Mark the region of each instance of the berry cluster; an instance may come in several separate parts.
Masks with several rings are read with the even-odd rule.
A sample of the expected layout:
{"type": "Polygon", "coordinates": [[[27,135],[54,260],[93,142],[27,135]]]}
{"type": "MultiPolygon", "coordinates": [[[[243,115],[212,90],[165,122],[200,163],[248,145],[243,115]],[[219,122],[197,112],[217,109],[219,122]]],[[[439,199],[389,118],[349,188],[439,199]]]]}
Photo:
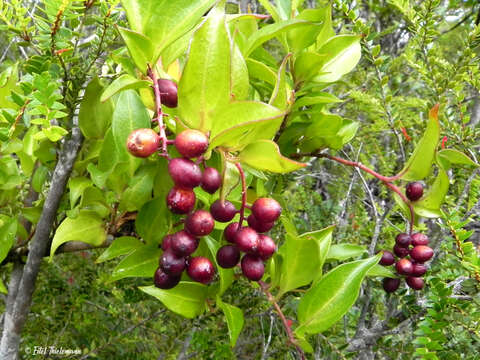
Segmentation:
{"type": "MultiPolygon", "coordinates": [[[[384,250],[380,262],[381,265],[388,266],[395,264],[395,268],[398,275],[406,276],[406,282],[409,287],[415,290],[421,290],[424,286],[424,281],[421,276],[427,272],[427,267],[424,263],[431,259],[434,253],[432,249],[428,246],[429,240],[427,235],[420,233],[415,233],[410,235],[405,233],[401,233],[396,236],[393,252],[384,250]]],[[[409,200],[415,201],[421,198],[423,194],[423,185],[418,182],[412,182],[407,185],[406,190],[406,195],[409,200]]],[[[383,279],[383,287],[386,292],[390,293],[396,291],[400,284],[400,279],[388,278],[383,279]]]]}

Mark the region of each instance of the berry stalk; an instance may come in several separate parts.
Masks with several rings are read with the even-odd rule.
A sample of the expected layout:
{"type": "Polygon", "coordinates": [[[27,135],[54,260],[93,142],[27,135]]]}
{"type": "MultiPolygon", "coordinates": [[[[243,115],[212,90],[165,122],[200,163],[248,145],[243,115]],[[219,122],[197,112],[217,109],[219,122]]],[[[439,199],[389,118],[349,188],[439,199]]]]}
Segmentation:
{"type": "Polygon", "coordinates": [[[165,125],[163,119],[164,114],[162,111],[162,106],[160,89],[158,83],[158,77],[149,65],[147,73],[150,78],[153,82],[153,88],[155,96],[155,100],[156,112],[153,121],[157,122],[159,127],[159,133],[161,144],[161,156],[168,158],[169,156],[167,151],[167,147],[168,141],[165,130],[165,125]]]}
{"type": "Polygon", "coordinates": [[[246,183],[245,174],[242,167],[240,163],[235,163],[235,164],[239,172],[241,180],[242,190],[242,202],[240,210],[240,216],[238,224],[238,229],[241,229],[244,218],[247,199],[246,183]]]}

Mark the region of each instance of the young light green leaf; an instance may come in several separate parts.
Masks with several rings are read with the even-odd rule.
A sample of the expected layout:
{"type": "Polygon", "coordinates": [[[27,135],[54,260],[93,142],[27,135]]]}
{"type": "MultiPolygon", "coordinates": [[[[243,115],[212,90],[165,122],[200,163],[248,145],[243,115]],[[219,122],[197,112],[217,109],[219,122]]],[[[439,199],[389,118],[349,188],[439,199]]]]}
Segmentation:
{"type": "Polygon", "coordinates": [[[264,81],[273,86],[275,86],[276,82],[276,78],[277,76],[275,72],[267,65],[260,61],[259,61],[250,58],[246,60],[246,61],[250,77],[258,79],[264,81]]]}
{"type": "Polygon", "coordinates": [[[317,283],[304,294],[299,303],[297,312],[300,325],[294,332],[300,336],[307,333],[319,333],[326,330],[339,320],[347,312],[357,299],[362,281],[370,269],[380,261],[381,253],[373,257],[363,260],[356,261],[340,265],[329,272],[317,283]]]}
{"type": "Polygon", "coordinates": [[[366,247],[361,245],[349,244],[335,244],[330,247],[327,257],[327,261],[343,261],[347,259],[358,257],[366,253],[366,247]]]}
{"type": "Polygon", "coordinates": [[[288,173],[297,170],[306,166],[306,164],[289,159],[281,155],[280,150],[277,144],[270,140],[259,140],[249,144],[240,152],[239,157],[240,161],[249,165],[250,166],[259,170],[263,170],[278,173],[288,173]]]}
{"type": "Polygon", "coordinates": [[[444,201],[446,195],[447,195],[449,187],[449,178],[447,172],[441,167],[439,167],[437,176],[434,181],[432,185],[428,188],[428,191],[424,194],[420,200],[413,203],[415,213],[421,216],[428,217],[437,217],[440,213],[440,207],[444,201]]]}
{"type": "Polygon", "coordinates": [[[294,65],[294,69],[295,79],[296,83],[300,83],[309,80],[315,76],[318,75],[322,65],[326,61],[327,54],[321,54],[311,51],[313,52],[303,52],[298,56],[296,58],[294,65]]]}
{"type": "Polygon", "coordinates": [[[172,289],[166,290],[159,289],[154,286],[144,286],[139,288],[146,293],[158,299],[171,311],[187,318],[193,318],[204,312],[206,305],[205,301],[208,293],[208,287],[200,283],[181,281],[177,286],[172,289]]]}
{"type": "Polygon", "coordinates": [[[437,156],[441,159],[448,162],[450,164],[466,165],[478,167],[480,165],[476,163],[470,158],[465,154],[457,150],[451,149],[445,149],[438,151],[437,156]]]}
{"type": "Polygon", "coordinates": [[[416,146],[413,153],[401,171],[401,179],[409,181],[412,180],[420,180],[426,177],[430,173],[432,164],[434,159],[435,152],[439,139],[440,131],[440,127],[438,119],[438,114],[439,104],[437,104],[429,111],[429,118],[426,130],[422,138],[416,146]]]}
{"type": "Polygon", "coordinates": [[[222,310],[224,314],[227,321],[231,347],[234,347],[244,325],[244,320],[243,311],[239,308],[235,306],[225,303],[217,296],[217,304],[222,310]]]}
{"type": "Polygon", "coordinates": [[[132,59],[139,70],[144,74],[146,74],[148,68],[148,64],[151,64],[153,59],[154,53],[153,45],[150,39],[140,33],[121,27],[117,27],[126,45],[132,59]]]}
{"type": "Polygon", "coordinates": [[[70,205],[71,209],[73,209],[77,201],[82,195],[85,189],[90,186],[92,185],[92,180],[89,179],[85,177],[76,177],[74,178],[70,178],[68,183],[70,199],[70,205]]]}
{"type": "Polygon", "coordinates": [[[51,261],[58,247],[63,244],[70,241],[80,241],[95,246],[101,245],[106,239],[106,234],[101,217],[92,211],[82,210],[76,218],[72,219],[67,217],[62,222],[57,229],[51,244],[50,257],[50,261],[51,261]]]}
{"type": "Polygon", "coordinates": [[[16,218],[9,218],[5,216],[1,216],[0,219],[0,261],[3,261],[5,259],[14,243],[18,225],[16,218]]]}
{"type": "Polygon", "coordinates": [[[393,268],[383,266],[378,264],[377,264],[371,268],[370,269],[367,273],[367,276],[372,277],[380,277],[384,278],[385,277],[392,278],[396,278],[398,277],[396,273],[391,269],[393,268]]]}
{"type": "Polygon", "coordinates": [[[124,74],[116,79],[109,85],[103,90],[100,100],[102,102],[104,102],[111,98],[114,95],[122,91],[130,89],[147,88],[153,84],[149,81],[145,80],[140,80],[128,74],[124,74]]]}
{"type": "Polygon", "coordinates": [[[38,193],[41,193],[42,189],[43,186],[47,178],[48,172],[48,168],[42,165],[40,165],[35,171],[34,175],[32,179],[32,186],[34,190],[38,193]]]}
{"type": "Polygon", "coordinates": [[[291,56],[291,54],[287,54],[283,60],[278,71],[276,80],[276,84],[270,99],[269,104],[277,108],[282,110],[286,110],[288,106],[289,90],[286,80],[285,70],[286,70],[287,61],[291,56]]]}
{"type": "Polygon", "coordinates": [[[116,281],[123,278],[130,277],[149,277],[153,278],[155,270],[158,268],[158,260],[161,254],[161,251],[155,243],[150,245],[145,245],[136,249],[121,261],[118,264],[114,269],[111,276],[110,281],[116,281]]]}
{"type": "Polygon", "coordinates": [[[123,255],[128,254],[135,250],[143,245],[137,238],[129,236],[121,236],[123,237],[116,238],[108,248],[97,258],[96,263],[99,263],[110,260],[119,256],[123,255]]]}
{"type": "Polygon", "coordinates": [[[293,29],[288,34],[288,40],[291,50],[296,54],[306,49],[311,45],[315,43],[318,37],[326,25],[327,18],[330,17],[331,5],[326,7],[314,9],[304,9],[295,19],[310,21],[310,25],[300,29],[293,29]]]}

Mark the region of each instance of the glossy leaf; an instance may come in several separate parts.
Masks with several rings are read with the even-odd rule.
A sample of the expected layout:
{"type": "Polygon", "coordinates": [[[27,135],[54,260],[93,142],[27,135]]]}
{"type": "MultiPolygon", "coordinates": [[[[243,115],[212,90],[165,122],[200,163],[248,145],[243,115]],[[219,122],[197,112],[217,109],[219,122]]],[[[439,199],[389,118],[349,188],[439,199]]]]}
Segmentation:
{"type": "Polygon", "coordinates": [[[171,217],[166,206],[166,202],[164,197],[156,197],[143,205],[138,214],[135,223],[136,232],[148,243],[154,243],[159,244],[161,240],[168,230],[171,217]]]}
{"type": "Polygon", "coordinates": [[[449,165],[451,164],[462,165],[466,165],[478,167],[480,165],[476,163],[470,158],[465,154],[457,150],[451,149],[444,149],[439,151],[438,151],[437,155],[441,160],[446,161],[447,161],[449,165]]]}
{"type": "Polygon", "coordinates": [[[311,24],[300,29],[294,29],[289,32],[288,37],[288,41],[290,45],[290,49],[295,53],[302,51],[315,43],[322,30],[325,25],[325,21],[328,16],[330,16],[330,5],[326,7],[314,9],[304,9],[295,19],[310,21],[311,24]]]}
{"type": "Polygon", "coordinates": [[[289,87],[286,81],[286,75],[285,73],[287,64],[287,60],[290,58],[291,54],[288,54],[283,60],[278,71],[276,80],[276,84],[269,102],[269,104],[278,108],[282,110],[286,110],[288,106],[289,95],[289,87]]]}
{"type": "Polygon", "coordinates": [[[152,165],[140,168],[134,176],[130,180],[128,188],[124,191],[120,200],[119,209],[121,211],[134,211],[140,209],[144,203],[151,199],[152,190],[153,188],[154,178],[156,174],[156,167],[152,165]]]}
{"type": "Polygon", "coordinates": [[[440,131],[440,127],[438,119],[438,113],[439,105],[437,104],[429,111],[429,118],[426,130],[422,138],[416,146],[413,153],[400,173],[403,180],[420,180],[426,177],[430,173],[432,164],[434,159],[435,152],[439,139],[440,131]]]}
{"type": "Polygon", "coordinates": [[[34,175],[32,179],[32,186],[34,190],[38,193],[41,193],[42,189],[43,186],[47,178],[48,172],[48,168],[42,165],[41,164],[35,171],[34,175]]]}
{"type": "Polygon", "coordinates": [[[73,219],[67,217],[62,222],[57,229],[51,244],[50,257],[51,261],[58,247],[63,244],[70,241],[80,241],[95,246],[101,245],[106,239],[106,232],[104,228],[103,220],[95,212],[84,210],[79,213],[77,217],[73,219]]]}
{"type": "Polygon", "coordinates": [[[68,185],[70,192],[69,191],[70,203],[70,207],[73,208],[78,200],[82,195],[85,189],[90,186],[92,185],[92,181],[89,179],[85,177],[76,177],[74,178],[70,178],[69,181],[68,185]]]}
{"type": "Polygon", "coordinates": [[[365,246],[352,244],[335,244],[330,247],[327,257],[327,260],[343,261],[347,259],[358,257],[366,253],[367,251],[365,246]]]}
{"type": "Polygon", "coordinates": [[[4,260],[8,254],[14,243],[18,225],[16,218],[10,218],[2,216],[0,218],[0,261],[4,260]]]}
{"type": "Polygon", "coordinates": [[[249,74],[252,78],[255,78],[264,81],[273,86],[275,86],[277,77],[276,73],[267,65],[260,61],[258,61],[250,58],[246,60],[247,65],[249,74]]]}
{"type": "Polygon", "coordinates": [[[431,218],[435,218],[440,216],[440,207],[444,201],[446,195],[447,195],[449,187],[449,178],[447,172],[441,167],[439,166],[437,176],[435,180],[422,197],[421,199],[413,203],[415,213],[421,216],[431,218]]]}
{"type": "Polygon", "coordinates": [[[172,289],[166,290],[160,289],[153,286],[144,286],[139,288],[146,293],[158,299],[170,310],[186,318],[193,318],[204,312],[206,305],[205,301],[208,293],[208,287],[200,283],[181,281],[177,286],[172,289]]]}
{"type": "Polygon", "coordinates": [[[153,84],[149,81],[145,80],[140,80],[128,74],[124,74],[116,79],[104,89],[101,95],[100,101],[104,102],[111,98],[114,95],[122,91],[130,89],[147,88],[153,84]]]}
{"type": "Polygon", "coordinates": [[[145,245],[136,249],[117,264],[112,273],[110,281],[116,281],[123,278],[130,277],[150,277],[153,279],[154,272],[158,267],[158,261],[162,251],[158,247],[155,243],[151,245],[145,245]]]}
{"type": "Polygon", "coordinates": [[[240,152],[239,157],[240,161],[247,164],[252,167],[261,170],[277,173],[285,173],[297,170],[306,166],[306,164],[289,159],[281,155],[280,150],[277,144],[270,140],[259,140],[249,144],[240,152]]]}
{"type": "Polygon", "coordinates": [[[343,101],[331,94],[323,92],[317,93],[309,93],[308,96],[304,96],[295,101],[293,108],[294,111],[304,106],[309,106],[318,104],[322,104],[339,103],[343,101]]]}
{"type": "Polygon", "coordinates": [[[97,258],[96,263],[99,263],[110,260],[119,256],[123,255],[128,254],[135,250],[143,245],[137,238],[129,236],[121,236],[123,237],[116,238],[108,248],[97,258]]]}
{"type": "Polygon", "coordinates": [[[380,277],[385,278],[383,277],[394,278],[398,278],[398,275],[393,271],[393,267],[386,267],[378,264],[369,269],[368,273],[367,271],[367,276],[372,277],[380,277]]]}
{"type": "Polygon", "coordinates": [[[148,64],[151,64],[153,59],[154,53],[153,45],[150,39],[140,33],[125,28],[117,27],[126,45],[130,55],[138,69],[143,73],[146,74],[148,66],[148,64]]]}
{"type": "Polygon", "coordinates": [[[244,320],[243,311],[239,308],[235,306],[225,303],[219,298],[217,298],[217,304],[222,310],[224,314],[227,321],[228,328],[230,340],[230,346],[234,347],[240,334],[244,324],[244,320]]]}
{"type": "Polygon", "coordinates": [[[319,74],[320,69],[322,65],[326,60],[327,54],[320,54],[316,52],[310,51],[312,52],[304,52],[299,55],[295,60],[294,67],[295,79],[297,83],[309,80],[315,76],[319,74]]]}
{"type": "Polygon", "coordinates": [[[319,333],[325,331],[343,317],[343,316],[355,302],[358,297],[361,284],[364,278],[370,269],[380,261],[381,253],[373,257],[366,259],[343,264],[333,269],[304,294],[299,303],[297,313],[300,326],[295,330],[296,334],[302,335],[308,333],[319,333]]]}

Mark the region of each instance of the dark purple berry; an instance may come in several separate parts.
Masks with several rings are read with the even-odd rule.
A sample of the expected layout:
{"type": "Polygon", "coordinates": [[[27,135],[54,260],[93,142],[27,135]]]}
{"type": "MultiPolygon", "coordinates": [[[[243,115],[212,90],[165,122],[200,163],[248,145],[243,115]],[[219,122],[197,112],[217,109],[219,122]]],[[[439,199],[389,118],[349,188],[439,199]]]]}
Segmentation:
{"type": "Polygon", "coordinates": [[[407,259],[399,259],[396,264],[396,268],[397,272],[401,275],[411,275],[413,271],[413,265],[411,261],[407,259]]]}
{"type": "Polygon", "coordinates": [[[209,211],[203,210],[198,210],[186,217],[185,225],[185,229],[190,233],[195,236],[201,237],[209,234],[213,231],[215,223],[213,218],[209,211]]]}
{"type": "Polygon", "coordinates": [[[379,263],[384,266],[389,266],[394,264],[395,260],[394,255],[389,251],[383,250],[382,256],[379,263]]]}
{"type": "Polygon", "coordinates": [[[235,243],[238,247],[240,251],[248,253],[256,253],[259,243],[259,237],[256,231],[249,227],[244,227],[237,231],[234,237],[235,243]]]}
{"type": "Polygon", "coordinates": [[[177,214],[186,214],[194,209],[196,197],[194,192],[190,189],[186,189],[174,186],[170,191],[167,196],[167,206],[170,211],[177,214]]]}
{"type": "Polygon", "coordinates": [[[428,245],[429,243],[429,239],[427,235],[420,233],[414,233],[416,234],[412,234],[412,244],[413,246],[424,245],[428,245]]]}
{"type": "Polygon", "coordinates": [[[258,235],[259,239],[259,243],[258,245],[256,254],[261,257],[262,260],[267,260],[274,254],[277,249],[277,247],[274,241],[268,236],[261,234],[258,235]]]}
{"type": "Polygon", "coordinates": [[[176,185],[185,188],[193,188],[201,184],[202,173],[200,167],[190,160],[185,158],[174,158],[169,161],[168,166],[168,171],[171,177],[176,185]]]}
{"type": "Polygon", "coordinates": [[[197,248],[199,243],[198,239],[188,232],[184,230],[178,231],[180,232],[175,233],[172,239],[171,244],[171,250],[178,256],[188,256],[194,253],[197,248]]]}
{"type": "Polygon", "coordinates": [[[434,253],[432,249],[430,247],[423,245],[419,245],[415,247],[410,251],[410,255],[412,259],[420,263],[426,262],[432,258],[434,253]]]}
{"type": "Polygon", "coordinates": [[[238,263],[240,259],[240,252],[236,246],[234,245],[225,245],[218,250],[216,256],[217,261],[219,266],[223,268],[231,268],[235,267],[238,263]]]}
{"type": "Polygon", "coordinates": [[[181,275],[185,268],[186,267],[185,258],[177,256],[171,249],[163,252],[160,258],[159,263],[160,267],[162,268],[164,272],[170,275],[181,275]]]}
{"type": "Polygon", "coordinates": [[[160,141],[159,135],[153,130],[149,128],[143,128],[132,131],[127,138],[127,148],[130,153],[134,156],[144,158],[148,157],[157,151],[159,147],[160,141]]]}
{"type": "Polygon", "coordinates": [[[238,228],[238,222],[232,222],[234,223],[230,223],[224,230],[224,239],[231,243],[235,243],[235,236],[237,232],[238,228]]]}
{"type": "Polygon", "coordinates": [[[427,266],[423,264],[418,263],[414,263],[413,266],[412,276],[419,277],[425,274],[427,270],[427,266]]]}
{"type": "Polygon", "coordinates": [[[241,266],[243,275],[250,280],[255,281],[260,280],[263,276],[265,268],[262,259],[258,256],[251,254],[247,254],[243,256],[241,262],[241,266]]]}
{"type": "Polygon", "coordinates": [[[187,158],[195,158],[200,156],[204,154],[207,149],[209,144],[208,139],[206,135],[200,131],[192,129],[187,129],[178,134],[175,139],[175,146],[179,153],[183,156],[187,158]]]}
{"type": "Polygon", "coordinates": [[[424,281],[422,278],[418,277],[412,277],[410,276],[406,278],[406,282],[409,287],[415,290],[421,290],[424,286],[424,281]]]}
{"type": "Polygon", "coordinates": [[[215,275],[215,269],[211,261],[207,258],[201,256],[190,258],[187,269],[187,272],[190,278],[195,281],[201,283],[206,284],[210,283],[213,279],[215,275]]]}
{"type": "Polygon", "coordinates": [[[407,248],[411,243],[411,236],[405,233],[401,233],[396,236],[396,243],[398,246],[407,248]]]}
{"type": "Polygon", "coordinates": [[[394,278],[384,278],[382,284],[383,282],[383,287],[386,292],[389,293],[395,292],[398,288],[400,284],[400,279],[394,278]]]}
{"type": "Polygon", "coordinates": [[[215,193],[220,187],[222,182],[221,176],[219,172],[214,168],[210,167],[206,167],[202,173],[201,188],[205,191],[211,194],[215,193]]]}
{"type": "Polygon", "coordinates": [[[213,217],[216,221],[223,222],[227,222],[231,221],[234,217],[236,215],[237,211],[234,205],[230,202],[226,200],[222,203],[223,202],[219,199],[212,203],[212,204],[210,208],[210,211],[213,217]]]}
{"type": "Polygon", "coordinates": [[[275,200],[271,198],[259,198],[253,203],[252,208],[252,213],[258,221],[264,223],[273,222],[277,220],[281,213],[282,209],[279,203],[275,200]]]}
{"type": "Polygon", "coordinates": [[[412,201],[416,201],[420,199],[422,197],[424,188],[423,189],[423,184],[419,182],[411,182],[407,184],[406,189],[406,195],[408,199],[412,201]]]}
{"type": "Polygon", "coordinates": [[[170,289],[174,287],[179,283],[181,276],[175,276],[166,274],[159,266],[154,275],[154,285],[159,288],[162,289],[170,289]]]}
{"type": "Polygon", "coordinates": [[[160,95],[161,103],[166,106],[172,108],[177,107],[178,101],[178,92],[176,83],[168,79],[158,79],[158,86],[160,91],[160,95]]]}
{"type": "Polygon", "coordinates": [[[173,236],[174,235],[170,234],[163,237],[161,246],[162,250],[166,251],[167,250],[171,248],[171,242],[173,238],[173,236]]]}
{"type": "Polygon", "coordinates": [[[252,214],[248,216],[247,221],[250,227],[251,227],[255,230],[260,233],[264,233],[268,231],[273,227],[275,223],[273,222],[266,222],[266,223],[258,221],[253,214],[252,214]]]}
{"type": "Polygon", "coordinates": [[[404,247],[402,247],[396,244],[393,249],[394,253],[397,257],[403,258],[409,255],[409,249],[404,247]]]}

